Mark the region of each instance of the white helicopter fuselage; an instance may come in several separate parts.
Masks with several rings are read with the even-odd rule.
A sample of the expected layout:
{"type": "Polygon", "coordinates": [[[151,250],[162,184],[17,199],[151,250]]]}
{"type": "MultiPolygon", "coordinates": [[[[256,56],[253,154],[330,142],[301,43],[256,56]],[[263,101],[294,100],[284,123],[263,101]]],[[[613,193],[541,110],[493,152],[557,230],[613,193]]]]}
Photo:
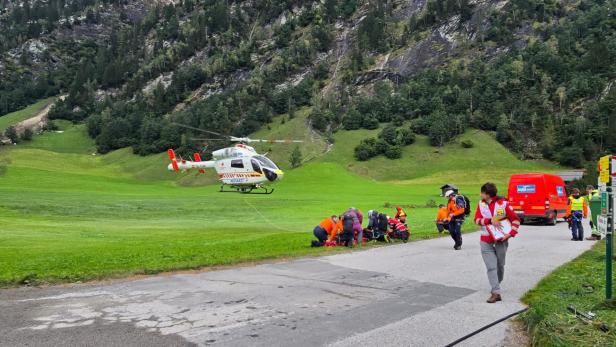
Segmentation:
{"type": "Polygon", "coordinates": [[[243,144],[239,144],[233,147],[225,148],[212,152],[214,160],[208,161],[191,161],[183,160],[177,161],[177,168],[173,163],[168,166],[169,171],[184,171],[193,169],[202,170],[214,168],[216,171],[220,180],[223,184],[235,187],[252,187],[265,185],[280,180],[283,176],[283,172],[270,160],[266,157],[257,153],[252,147],[243,144]]]}

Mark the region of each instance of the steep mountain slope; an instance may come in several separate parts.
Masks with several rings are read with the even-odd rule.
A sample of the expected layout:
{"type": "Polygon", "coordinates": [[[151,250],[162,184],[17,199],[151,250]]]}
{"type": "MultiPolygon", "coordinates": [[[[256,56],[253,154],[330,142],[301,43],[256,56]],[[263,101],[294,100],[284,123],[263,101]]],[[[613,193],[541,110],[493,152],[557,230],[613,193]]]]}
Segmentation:
{"type": "Polygon", "coordinates": [[[590,1],[514,0],[510,1],[426,0],[223,1],[213,0],[167,2],[56,0],[49,2],[3,2],[0,24],[4,44],[0,48],[0,113],[10,112],[42,96],[66,92],[69,96],[52,110],[50,117],[85,122],[101,153],[130,146],[139,154],[158,153],[171,146],[186,153],[204,146],[195,133],[173,126],[173,122],[239,135],[249,134],[268,124],[278,115],[311,106],[307,124],[330,140],[339,129],[377,129],[380,123],[390,123],[404,134],[399,140],[381,138],[364,144],[358,160],[384,153],[393,158],[401,155],[409,130],[428,137],[433,146],[442,146],[470,128],[496,131],[498,140],[523,158],[547,158],[578,167],[602,153],[616,149],[616,97],[613,87],[616,58],[616,21],[614,1],[590,1]]]}

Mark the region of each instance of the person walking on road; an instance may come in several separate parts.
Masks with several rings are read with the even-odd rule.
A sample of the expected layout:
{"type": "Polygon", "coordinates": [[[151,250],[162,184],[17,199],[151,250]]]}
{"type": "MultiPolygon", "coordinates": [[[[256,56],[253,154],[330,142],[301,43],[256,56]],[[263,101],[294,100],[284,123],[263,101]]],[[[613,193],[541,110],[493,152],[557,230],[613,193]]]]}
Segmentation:
{"type": "Polygon", "coordinates": [[[520,224],[520,220],[511,206],[506,199],[497,196],[497,188],[495,184],[491,183],[486,183],[481,188],[481,200],[478,205],[475,215],[475,223],[481,227],[480,245],[481,253],[487,271],[487,275],[491,288],[491,295],[486,302],[490,303],[494,303],[502,300],[500,285],[504,278],[505,262],[509,239],[517,234],[520,224]]]}
{"type": "Polygon", "coordinates": [[[462,239],[461,229],[463,224],[465,220],[466,202],[464,196],[456,194],[454,190],[449,190],[444,194],[448,199],[448,203],[447,207],[449,215],[449,231],[451,236],[454,241],[454,250],[460,250],[463,242],[462,239]]]}

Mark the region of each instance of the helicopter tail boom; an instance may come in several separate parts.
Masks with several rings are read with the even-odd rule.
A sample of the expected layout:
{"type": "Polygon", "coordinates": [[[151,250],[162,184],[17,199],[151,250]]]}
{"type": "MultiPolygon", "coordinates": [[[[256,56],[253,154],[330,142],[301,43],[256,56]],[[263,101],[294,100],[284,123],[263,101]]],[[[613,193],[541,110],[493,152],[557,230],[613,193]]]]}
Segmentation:
{"type": "Polygon", "coordinates": [[[184,171],[192,169],[198,169],[200,173],[205,173],[205,168],[211,168],[215,167],[215,161],[202,161],[200,155],[197,153],[194,154],[195,160],[191,161],[180,159],[179,162],[173,150],[174,149],[168,149],[168,155],[171,163],[168,167],[168,171],[184,171]]]}

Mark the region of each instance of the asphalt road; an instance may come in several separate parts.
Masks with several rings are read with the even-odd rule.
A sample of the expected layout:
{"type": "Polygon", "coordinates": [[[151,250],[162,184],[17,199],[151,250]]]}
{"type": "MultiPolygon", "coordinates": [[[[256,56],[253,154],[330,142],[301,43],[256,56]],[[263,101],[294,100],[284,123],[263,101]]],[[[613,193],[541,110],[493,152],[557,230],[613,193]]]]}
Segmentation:
{"type": "MultiPolygon", "coordinates": [[[[170,275],[114,283],[44,288],[20,288],[0,291],[0,346],[174,346],[197,345],[242,346],[442,346],[482,326],[523,307],[518,299],[553,269],[588,249],[593,242],[572,242],[565,223],[554,226],[523,226],[519,235],[510,242],[503,292],[504,301],[496,304],[486,304],[489,288],[479,250],[479,233],[466,234],[462,251],[453,251],[451,238],[443,238],[330,256],[211,272],[170,275]]],[[[504,322],[465,342],[460,346],[502,346],[509,324],[504,322]]]]}

